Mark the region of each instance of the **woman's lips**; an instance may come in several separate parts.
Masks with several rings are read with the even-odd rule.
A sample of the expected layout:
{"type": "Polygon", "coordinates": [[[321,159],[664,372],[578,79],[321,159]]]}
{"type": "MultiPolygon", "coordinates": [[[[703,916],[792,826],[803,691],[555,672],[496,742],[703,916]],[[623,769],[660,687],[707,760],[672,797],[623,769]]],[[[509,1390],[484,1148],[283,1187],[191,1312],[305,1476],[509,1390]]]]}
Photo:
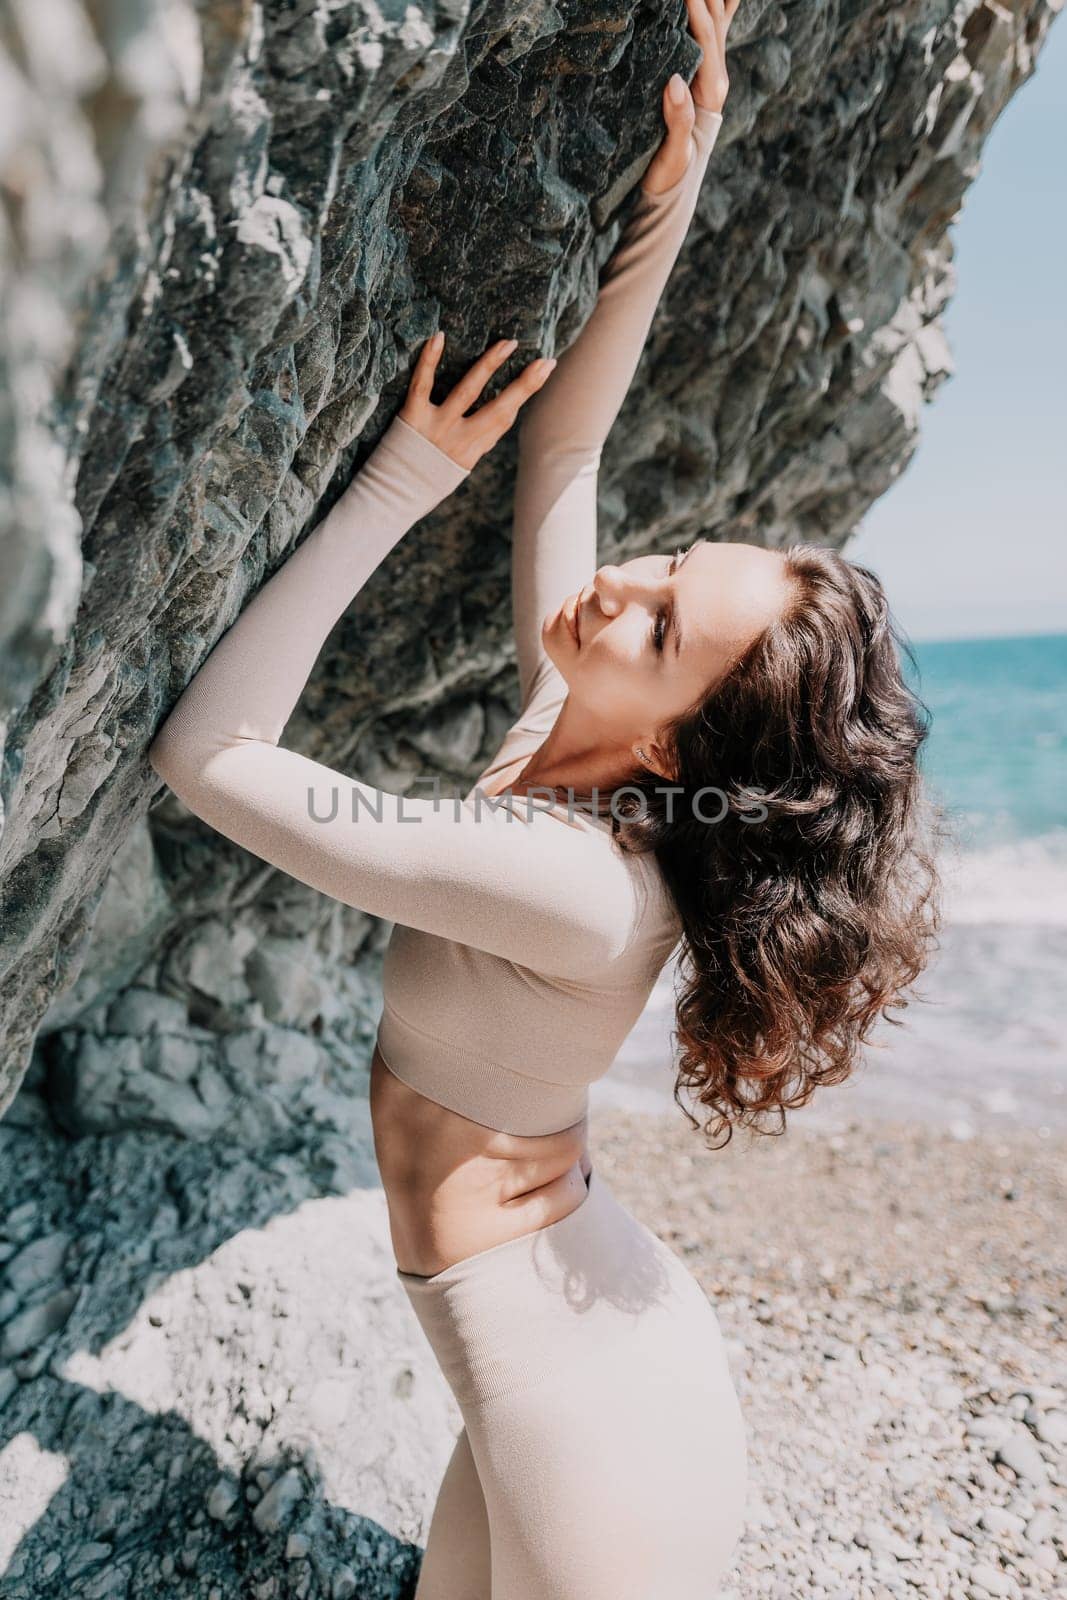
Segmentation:
{"type": "Polygon", "coordinates": [[[580,633],[578,616],[580,607],[580,593],[572,609],[569,619],[571,631],[577,645],[580,647],[580,633]]]}

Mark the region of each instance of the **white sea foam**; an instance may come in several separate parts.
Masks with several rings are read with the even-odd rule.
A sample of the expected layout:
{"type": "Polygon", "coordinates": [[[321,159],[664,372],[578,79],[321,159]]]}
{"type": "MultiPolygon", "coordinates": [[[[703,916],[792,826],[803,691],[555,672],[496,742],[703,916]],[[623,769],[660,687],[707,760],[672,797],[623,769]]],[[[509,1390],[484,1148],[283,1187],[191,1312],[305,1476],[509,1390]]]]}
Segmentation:
{"type": "MultiPolygon", "coordinates": [[[[911,1118],[974,1131],[996,1125],[1067,1126],[1067,828],[1032,838],[958,854],[942,862],[946,910],[940,944],[897,1028],[880,1021],[870,1048],[847,1083],[817,1092],[810,1107],[797,1114],[806,1121],[836,1125],[850,1116],[911,1118]]],[[[676,970],[673,962],[664,970],[639,1021],[625,1043],[606,1083],[594,1087],[594,1098],[636,1109],[673,1110],[674,1065],[670,1034],[674,1024],[676,970]]]]}
{"type": "Polygon", "coordinates": [[[942,862],[946,920],[956,924],[984,924],[991,923],[1067,927],[1067,827],[1041,835],[1007,842],[985,849],[960,852],[942,862]]]}

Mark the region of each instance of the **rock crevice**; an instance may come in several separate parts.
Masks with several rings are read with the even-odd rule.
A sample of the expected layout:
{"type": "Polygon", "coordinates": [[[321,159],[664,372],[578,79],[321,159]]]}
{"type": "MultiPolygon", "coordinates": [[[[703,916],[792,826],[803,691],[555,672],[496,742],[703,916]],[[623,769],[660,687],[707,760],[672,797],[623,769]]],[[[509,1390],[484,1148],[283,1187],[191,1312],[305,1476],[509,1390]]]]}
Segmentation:
{"type": "MultiPolygon", "coordinates": [[[[215,903],[228,906],[235,948],[274,929],[277,900],[304,902],[305,962],[330,989],[335,916],[192,822],[173,799],[160,793],[142,754],[163,714],[242,605],[340,491],[399,404],[417,348],[438,322],[449,331],[448,383],[498,335],[520,338],[513,365],[565,346],[583,324],[660,129],[659,86],[674,68],[691,75],[697,50],[672,3],[424,4],[393,12],[145,2],[118,15],[74,8],[76,32],[49,50],[46,6],[15,8],[9,60],[22,140],[6,157],[7,269],[1,316],[9,395],[0,425],[11,529],[0,568],[3,698],[0,859],[0,1106],[8,1104],[36,1049],[55,1062],[65,1093],[110,1039],[105,1003],[136,976],[211,1017],[186,955],[215,903]]],[[[628,554],[692,532],[778,544],[797,537],[840,544],[913,452],[921,407],[951,368],[939,319],[953,287],[950,226],[996,115],[1030,71],[1056,6],[1050,0],[842,4],[748,0],[735,23],[728,116],[689,236],[602,463],[603,548],[628,554]]],[[[490,755],[516,695],[507,614],[507,529],[515,444],[509,437],[376,577],[334,633],[290,733],[307,752],[395,788],[410,783],[428,755],[459,785],[490,755]]],[[[346,954],[358,966],[367,927],[351,916],[346,954]]],[[[363,1026],[336,1035],[343,1054],[366,1043],[363,1026]]],[[[275,998],[270,1026],[302,1021],[275,998]]],[[[215,1067],[219,1041],[197,1041],[215,1067]]]]}

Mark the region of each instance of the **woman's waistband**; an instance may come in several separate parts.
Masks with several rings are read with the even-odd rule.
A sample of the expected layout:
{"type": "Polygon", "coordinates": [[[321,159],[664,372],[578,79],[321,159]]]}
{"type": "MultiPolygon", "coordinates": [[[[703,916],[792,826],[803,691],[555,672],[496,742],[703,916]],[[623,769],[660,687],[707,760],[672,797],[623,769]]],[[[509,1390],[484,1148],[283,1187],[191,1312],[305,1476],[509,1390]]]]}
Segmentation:
{"type": "Polygon", "coordinates": [[[676,1317],[679,1295],[706,1317],[711,1308],[698,1284],[678,1257],[620,1203],[594,1166],[589,1176],[587,1196],[576,1209],[548,1225],[482,1250],[428,1277],[396,1271],[446,1379],[462,1407],[534,1386],[567,1368],[591,1347],[606,1353],[662,1315],[676,1317]]]}

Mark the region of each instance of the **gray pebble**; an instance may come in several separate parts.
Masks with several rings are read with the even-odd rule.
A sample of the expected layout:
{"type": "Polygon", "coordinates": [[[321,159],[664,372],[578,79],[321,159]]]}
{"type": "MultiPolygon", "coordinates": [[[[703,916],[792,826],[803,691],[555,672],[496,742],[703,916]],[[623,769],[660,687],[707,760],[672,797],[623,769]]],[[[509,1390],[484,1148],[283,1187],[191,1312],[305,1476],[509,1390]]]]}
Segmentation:
{"type": "Polygon", "coordinates": [[[980,1526],[994,1535],[1007,1534],[1015,1535],[1022,1532],[1025,1526],[1024,1519],[1011,1513],[999,1506],[989,1506],[983,1512],[980,1518],[980,1526]]]}
{"type": "Polygon", "coordinates": [[[230,1478],[220,1478],[210,1492],[206,1503],[208,1515],[216,1520],[224,1520],[239,1498],[239,1488],[230,1478]]]}
{"type": "Polygon", "coordinates": [[[302,1497],[303,1489],[300,1474],[294,1469],[290,1468],[281,1475],[266,1492],[253,1513],[253,1522],[263,1532],[275,1532],[280,1530],[293,1514],[302,1497]]]}
{"type": "Polygon", "coordinates": [[[1029,1544],[1035,1546],[1043,1544],[1051,1535],[1055,1524],[1052,1512],[1045,1508],[1036,1512],[1025,1526],[1025,1538],[1029,1544]]]}
{"type": "Polygon", "coordinates": [[[1029,1434],[1017,1431],[998,1444],[996,1450],[996,1459],[1009,1467],[1017,1476],[1029,1482],[1040,1483],[1047,1479],[1047,1469],[1039,1450],[1029,1434]]]}
{"type": "Polygon", "coordinates": [[[25,1296],[59,1278],[71,1237],[65,1232],[57,1231],[35,1239],[20,1249],[8,1262],[5,1273],[7,1282],[18,1295],[25,1296]]]}
{"type": "Polygon", "coordinates": [[[872,1554],[890,1557],[895,1561],[906,1561],[914,1559],[917,1555],[917,1549],[892,1529],[876,1523],[867,1523],[856,1533],[856,1543],[870,1550],[872,1554]]]}
{"type": "Polygon", "coordinates": [[[66,1323],[77,1299],[77,1292],[72,1289],[62,1289],[41,1302],[27,1308],[9,1321],[0,1332],[0,1359],[20,1356],[34,1349],[66,1323]]]}
{"type": "Polygon", "coordinates": [[[1011,1596],[1017,1588],[1010,1576],[1002,1570],[988,1563],[978,1563],[972,1568],[969,1576],[972,1589],[976,1587],[988,1595],[999,1597],[1011,1596]]]}
{"type": "Polygon", "coordinates": [[[1067,1412],[1050,1410],[1044,1411],[1035,1406],[1029,1406],[1026,1412],[1024,1420],[1040,1440],[1058,1450],[1063,1449],[1067,1442],[1067,1412]]]}
{"type": "Polygon", "coordinates": [[[1010,1437],[1013,1431],[1010,1420],[1001,1414],[992,1413],[971,1417],[963,1424],[966,1436],[987,1443],[999,1444],[1001,1440],[1010,1437]]]}
{"type": "Polygon", "coordinates": [[[108,1544],[97,1542],[87,1542],[77,1547],[66,1562],[65,1575],[68,1579],[80,1575],[110,1557],[113,1548],[108,1544]]]}

